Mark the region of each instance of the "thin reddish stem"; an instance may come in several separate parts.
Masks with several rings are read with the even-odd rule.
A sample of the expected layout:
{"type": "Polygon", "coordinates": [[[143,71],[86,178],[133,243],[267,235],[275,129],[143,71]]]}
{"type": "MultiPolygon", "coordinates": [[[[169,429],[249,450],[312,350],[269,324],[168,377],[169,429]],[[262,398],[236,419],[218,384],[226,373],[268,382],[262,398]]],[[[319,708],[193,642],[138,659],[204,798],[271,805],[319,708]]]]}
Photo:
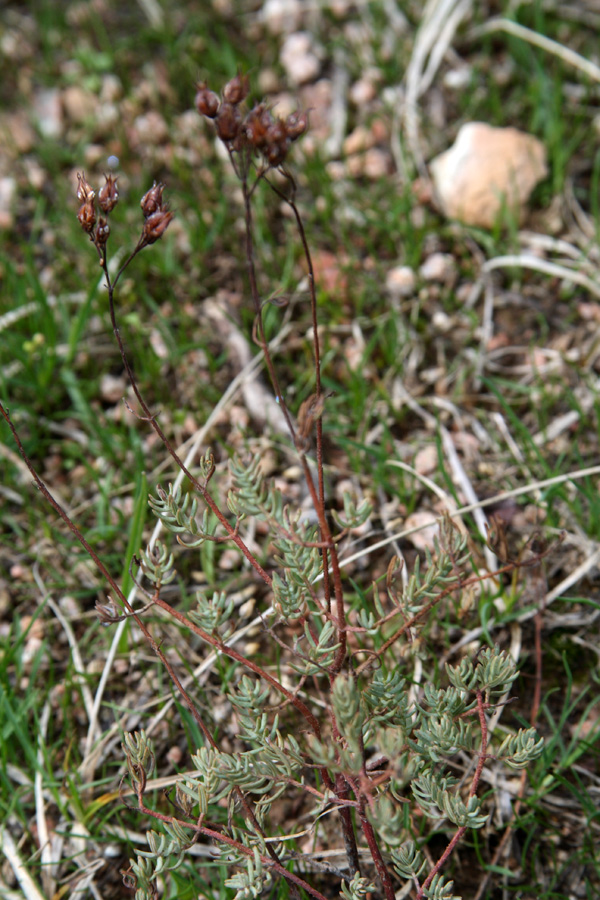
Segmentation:
{"type": "MultiPolygon", "coordinates": [[[[111,282],[106,262],[104,259],[103,267],[107,280],[110,316],[114,334],[117,342],[122,360],[135,395],[150,424],[177,465],[181,470],[226,531],[232,541],[242,552],[251,565],[267,585],[271,586],[272,580],[249,549],[234,527],[227,519],[204,484],[196,479],[179,456],[148,407],[139,389],[125,350],[116,318],[114,299],[114,286],[111,282]]],[[[135,254],[131,254],[130,261],[135,254]]]]}

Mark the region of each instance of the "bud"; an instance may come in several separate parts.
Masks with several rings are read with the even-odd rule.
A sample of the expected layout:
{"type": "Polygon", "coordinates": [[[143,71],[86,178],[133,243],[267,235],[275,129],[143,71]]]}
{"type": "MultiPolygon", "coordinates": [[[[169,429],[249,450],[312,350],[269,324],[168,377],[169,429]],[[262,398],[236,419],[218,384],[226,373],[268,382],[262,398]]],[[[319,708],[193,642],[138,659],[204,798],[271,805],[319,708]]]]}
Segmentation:
{"type": "Polygon", "coordinates": [[[241,76],[239,73],[225,85],[223,92],[224,100],[228,103],[236,105],[243,101],[249,93],[249,83],[248,76],[241,76]]]}
{"type": "Polygon", "coordinates": [[[117,185],[117,176],[111,175],[105,175],[105,183],[98,192],[98,203],[102,211],[107,215],[112,211],[118,202],[119,196],[117,185]]]}
{"type": "Polygon", "coordinates": [[[287,117],[285,125],[288,137],[293,141],[297,139],[305,133],[308,127],[308,114],[306,111],[302,112],[298,110],[287,117]]]}
{"type": "Polygon", "coordinates": [[[238,108],[232,104],[224,102],[221,106],[215,120],[217,134],[220,139],[225,142],[234,140],[239,133],[242,116],[238,108]]]}
{"type": "Polygon", "coordinates": [[[147,218],[161,209],[162,205],[162,196],[164,189],[164,184],[154,182],[153,186],[143,197],[140,204],[144,215],[147,218]]]}
{"type": "Polygon", "coordinates": [[[89,198],[94,199],[95,193],[85,177],[85,173],[77,173],[78,182],[77,195],[76,193],[77,199],[84,203],[89,198]]]}
{"type": "Polygon", "coordinates": [[[200,114],[210,118],[215,118],[219,108],[220,102],[217,94],[210,90],[205,83],[199,83],[195,99],[196,108],[200,114]]]}
{"type": "Polygon", "coordinates": [[[91,234],[96,222],[96,213],[94,201],[94,193],[92,190],[80,208],[77,216],[82,228],[86,233],[91,234]]]}
{"type": "Polygon", "coordinates": [[[96,244],[100,246],[106,245],[110,232],[110,227],[107,220],[103,217],[99,217],[98,226],[96,232],[96,244]]]}
{"type": "Polygon", "coordinates": [[[147,217],[144,226],[142,233],[142,242],[144,246],[153,243],[162,237],[174,215],[174,214],[166,209],[162,208],[147,217]]]}

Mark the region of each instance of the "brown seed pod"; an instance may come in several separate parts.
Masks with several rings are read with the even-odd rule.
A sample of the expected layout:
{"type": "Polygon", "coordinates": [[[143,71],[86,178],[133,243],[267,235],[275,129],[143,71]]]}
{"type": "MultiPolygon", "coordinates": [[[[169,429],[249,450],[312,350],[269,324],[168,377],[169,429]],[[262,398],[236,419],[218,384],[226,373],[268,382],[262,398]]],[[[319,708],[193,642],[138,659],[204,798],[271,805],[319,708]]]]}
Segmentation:
{"type": "Polygon", "coordinates": [[[142,234],[142,240],[145,245],[151,244],[160,239],[168,227],[175,214],[166,209],[161,208],[146,218],[142,234]]]}
{"type": "Polygon", "coordinates": [[[288,137],[293,141],[297,139],[307,131],[308,125],[308,112],[298,110],[287,117],[285,125],[288,137]]]}
{"type": "Polygon", "coordinates": [[[103,212],[107,215],[112,211],[118,202],[119,196],[117,185],[117,176],[109,175],[105,175],[105,183],[100,189],[98,193],[98,204],[103,212]]]}
{"type": "Polygon", "coordinates": [[[200,114],[210,118],[215,118],[219,109],[220,102],[217,94],[210,90],[205,83],[199,83],[195,99],[196,108],[200,114]]]}
{"type": "Polygon", "coordinates": [[[78,183],[76,196],[82,203],[86,201],[90,198],[93,199],[96,194],[87,180],[84,173],[77,173],[78,183]]]}
{"type": "Polygon", "coordinates": [[[153,186],[143,197],[140,203],[144,216],[147,218],[162,208],[162,196],[164,189],[164,184],[154,182],[153,186]]]}
{"type": "Polygon", "coordinates": [[[266,143],[267,130],[273,121],[271,115],[262,103],[250,110],[245,119],[243,125],[244,132],[249,143],[254,148],[259,149],[263,147],[266,143]]]}
{"type": "Polygon", "coordinates": [[[238,107],[226,102],[223,102],[215,119],[215,124],[218,137],[225,142],[234,140],[238,134],[241,126],[242,116],[238,107]]]}
{"type": "Polygon", "coordinates": [[[96,212],[94,200],[94,192],[92,191],[80,208],[77,216],[82,228],[86,233],[91,234],[96,222],[96,212]]]}
{"type": "Polygon", "coordinates": [[[103,217],[99,217],[98,226],[96,232],[96,243],[100,246],[106,245],[110,232],[110,227],[107,220],[103,217]]]}
{"type": "Polygon", "coordinates": [[[225,85],[223,92],[223,97],[226,102],[235,105],[239,104],[245,99],[249,92],[249,81],[248,76],[242,76],[239,73],[225,85]]]}

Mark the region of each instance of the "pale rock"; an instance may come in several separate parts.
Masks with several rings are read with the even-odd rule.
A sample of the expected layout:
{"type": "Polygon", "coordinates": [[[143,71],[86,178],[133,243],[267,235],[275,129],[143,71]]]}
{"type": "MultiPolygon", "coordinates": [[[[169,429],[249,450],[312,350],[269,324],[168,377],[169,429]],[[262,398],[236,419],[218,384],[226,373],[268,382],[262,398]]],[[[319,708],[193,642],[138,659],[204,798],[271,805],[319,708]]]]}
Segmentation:
{"type": "Polygon", "coordinates": [[[332,181],[339,181],[346,177],[347,173],[347,168],[345,164],[338,160],[332,160],[326,164],[326,170],[329,177],[332,181]]]}
{"type": "Polygon", "coordinates": [[[453,320],[447,313],[442,310],[437,310],[433,313],[432,320],[432,324],[437,331],[443,333],[449,333],[454,326],[453,320]]]}
{"type": "Polygon", "coordinates": [[[271,68],[263,68],[258,74],[258,86],[260,94],[264,95],[276,93],[279,88],[279,78],[276,71],[271,68]]]}
{"type": "Polygon", "coordinates": [[[391,161],[389,155],[382,149],[374,147],[367,151],[364,157],[364,173],[366,177],[372,180],[376,180],[389,174],[391,161]]]}
{"type": "Polygon", "coordinates": [[[420,474],[426,476],[435,472],[439,466],[439,457],[437,447],[433,445],[427,445],[419,450],[416,455],[414,462],[415,471],[420,474]]]}
{"type": "Polygon", "coordinates": [[[95,116],[97,105],[97,98],[78,85],[71,85],[64,90],[62,96],[63,107],[68,118],[72,121],[78,123],[84,122],[92,116],[95,116]]]}
{"type": "Polygon", "coordinates": [[[118,122],[120,118],[119,110],[117,105],[113,103],[104,103],[99,106],[95,115],[95,123],[97,127],[102,129],[105,131],[118,122]]]}
{"type": "Polygon", "coordinates": [[[43,136],[49,138],[56,138],[61,134],[63,122],[60,98],[60,91],[56,88],[51,88],[47,89],[40,89],[34,96],[34,108],[37,121],[40,130],[43,136]]]}
{"type": "Polygon", "coordinates": [[[102,76],[102,81],[99,98],[102,103],[114,103],[121,98],[123,91],[122,83],[119,77],[112,73],[107,73],[102,76]]]}
{"type": "Polygon", "coordinates": [[[160,144],[166,141],[169,135],[168,127],[163,117],[157,112],[152,110],[147,113],[139,116],[135,119],[134,125],[139,141],[150,146],[160,144]]]}
{"type": "Polygon", "coordinates": [[[261,17],[270,32],[276,35],[296,30],[300,25],[302,17],[303,5],[302,0],[266,0],[262,9],[261,17]]]}
{"type": "Polygon", "coordinates": [[[373,81],[368,78],[363,76],[351,85],[349,92],[349,98],[354,105],[360,108],[371,102],[376,97],[377,88],[373,81]]]}
{"type": "Polygon", "coordinates": [[[338,18],[341,18],[348,14],[350,8],[350,4],[349,0],[329,0],[329,8],[332,14],[338,18]]]}
{"type": "Polygon", "coordinates": [[[11,228],[14,220],[13,211],[13,207],[16,190],[16,183],[15,179],[9,176],[0,178],[0,230],[6,230],[11,228]]]}
{"type": "Polygon", "coordinates": [[[413,269],[408,266],[397,266],[389,271],[386,278],[386,287],[389,293],[397,297],[407,297],[413,295],[416,285],[416,277],[413,269]]]}
{"type": "Polygon", "coordinates": [[[344,139],[343,146],[343,151],[345,155],[350,155],[370,149],[374,144],[375,140],[372,130],[363,125],[359,125],[344,139]]]}
{"type": "Polygon", "coordinates": [[[433,550],[435,545],[435,539],[439,537],[439,526],[437,517],[433,513],[426,511],[416,511],[407,517],[403,525],[403,531],[407,531],[413,529],[419,529],[412,534],[406,536],[416,549],[423,551],[427,549],[433,550]]]}
{"type": "Polygon", "coordinates": [[[497,128],[484,123],[472,122],[462,126],[452,147],[431,161],[430,166],[439,202],[445,215],[469,225],[491,228],[495,223],[504,204],[521,219],[524,215],[526,202],[537,183],[547,175],[545,146],[536,138],[511,127],[497,128]]]}
{"type": "Polygon", "coordinates": [[[420,267],[419,272],[422,278],[428,282],[435,282],[447,284],[451,284],[455,279],[456,273],[456,268],[454,259],[452,255],[437,252],[430,255],[420,267]]]}
{"type": "Polygon", "coordinates": [[[445,87],[455,90],[463,90],[468,87],[473,71],[471,66],[467,65],[462,65],[456,68],[451,69],[444,75],[443,82],[445,87]]]}
{"type": "Polygon", "coordinates": [[[312,37],[308,32],[294,32],[287,37],[281,49],[280,59],[290,82],[297,86],[313,80],[318,76],[321,66],[312,37]]]}
{"type": "Polygon", "coordinates": [[[126,384],[125,379],[121,376],[115,376],[107,373],[102,376],[100,383],[100,393],[104,401],[110,403],[118,403],[124,396],[126,392],[126,384]]]}
{"type": "Polygon", "coordinates": [[[9,115],[3,123],[2,130],[7,132],[7,137],[20,154],[28,153],[32,150],[36,142],[36,135],[25,113],[21,111],[9,115]]]}

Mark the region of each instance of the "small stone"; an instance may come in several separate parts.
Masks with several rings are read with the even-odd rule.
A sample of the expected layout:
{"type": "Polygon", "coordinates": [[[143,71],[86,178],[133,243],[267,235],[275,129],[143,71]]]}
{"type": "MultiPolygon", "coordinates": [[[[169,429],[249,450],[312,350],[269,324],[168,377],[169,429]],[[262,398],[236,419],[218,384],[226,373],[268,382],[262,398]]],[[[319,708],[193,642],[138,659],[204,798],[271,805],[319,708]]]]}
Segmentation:
{"type": "Polygon", "coordinates": [[[375,98],[377,90],[376,85],[366,77],[362,77],[352,84],[349,91],[349,97],[352,103],[359,108],[369,103],[375,98]]]}
{"type": "Polygon", "coordinates": [[[419,269],[419,273],[424,280],[430,282],[435,282],[447,284],[451,284],[454,280],[456,276],[456,269],[454,259],[452,255],[438,252],[430,255],[425,261],[419,269]]]}
{"type": "Polygon", "coordinates": [[[463,65],[457,68],[449,70],[445,75],[443,79],[444,85],[448,88],[456,90],[463,90],[468,86],[472,76],[472,68],[468,65],[463,65]]]}
{"type": "Polygon", "coordinates": [[[266,0],[262,9],[261,17],[270,32],[276,35],[295,31],[300,25],[302,17],[302,4],[301,0],[266,0]]]}
{"type": "Polygon", "coordinates": [[[134,124],[138,140],[143,144],[147,144],[151,146],[163,143],[168,139],[169,135],[168,127],[163,117],[157,112],[153,110],[136,118],[134,124]]]}
{"type": "Polygon", "coordinates": [[[399,297],[406,297],[411,296],[414,292],[416,284],[416,277],[413,269],[408,266],[397,266],[389,271],[386,278],[386,287],[390,294],[399,297]]]}
{"type": "Polygon", "coordinates": [[[16,183],[15,179],[9,176],[0,178],[0,230],[6,230],[11,228],[14,220],[13,211],[13,207],[16,190],[16,183]]]}
{"type": "Polygon", "coordinates": [[[535,185],[547,175],[545,146],[536,138],[512,128],[496,128],[484,123],[472,122],[462,126],[452,147],[431,161],[430,166],[437,194],[442,210],[447,217],[457,219],[466,224],[488,228],[493,227],[504,205],[521,220],[524,216],[527,201],[535,185]]]}
{"type": "Polygon", "coordinates": [[[118,76],[112,73],[107,73],[102,76],[102,81],[99,98],[102,103],[114,103],[122,97],[123,89],[122,82],[118,76]]]}
{"type": "Polygon", "coordinates": [[[48,180],[48,174],[46,170],[41,167],[38,160],[32,156],[26,156],[22,158],[23,168],[27,179],[30,185],[36,190],[41,191],[48,180]]]}
{"type": "Polygon", "coordinates": [[[437,331],[443,333],[448,333],[454,326],[453,320],[447,313],[442,310],[436,310],[432,317],[432,324],[437,331]]]}
{"type": "Polygon", "coordinates": [[[258,74],[258,86],[260,94],[264,95],[276,93],[279,89],[280,81],[276,71],[271,68],[263,68],[258,74]]]}
{"type": "Polygon", "coordinates": [[[63,107],[68,118],[72,121],[78,123],[84,122],[91,117],[96,115],[97,101],[96,97],[77,85],[73,85],[66,88],[63,92],[62,97],[63,107]]]}
{"type": "Polygon", "coordinates": [[[350,155],[365,151],[373,146],[375,142],[372,131],[364,125],[360,125],[351,132],[345,139],[343,143],[343,154],[350,155]]]}
{"type": "Polygon", "coordinates": [[[39,128],[43,136],[50,138],[57,138],[61,133],[63,124],[62,111],[60,99],[60,91],[56,88],[38,90],[34,96],[34,108],[39,128]]]}
{"type": "Polygon", "coordinates": [[[35,145],[36,141],[36,137],[35,132],[24,112],[20,111],[9,115],[3,125],[3,131],[6,131],[6,140],[14,145],[15,149],[21,154],[29,153],[35,145]]]}
{"type": "Polygon", "coordinates": [[[390,158],[387,152],[379,148],[374,147],[367,151],[364,157],[364,173],[366,177],[372,180],[376,180],[389,174],[390,168],[390,158]]]}
{"type": "Polygon", "coordinates": [[[180,764],[183,757],[183,754],[180,748],[176,744],[168,750],[166,755],[168,760],[172,765],[177,766],[180,764]]]}
{"type": "Polygon", "coordinates": [[[294,32],[287,37],[282,47],[280,58],[289,80],[294,85],[300,85],[314,80],[319,75],[321,64],[316,52],[311,35],[306,32],[294,32]]]}
{"type": "Polygon", "coordinates": [[[439,535],[439,524],[437,518],[433,513],[425,511],[416,511],[407,517],[404,523],[403,530],[419,529],[412,534],[407,535],[407,539],[411,542],[416,549],[423,551],[427,549],[433,550],[435,545],[435,540],[439,535]]]}
{"type": "Polygon", "coordinates": [[[256,597],[251,597],[240,606],[238,611],[238,615],[240,619],[244,619],[249,618],[253,614],[256,603],[256,597]]]}
{"type": "Polygon", "coordinates": [[[430,475],[438,469],[439,465],[439,460],[438,451],[436,447],[432,445],[427,445],[419,450],[416,455],[414,463],[414,467],[417,472],[422,475],[430,475]]]}
{"type": "Polygon", "coordinates": [[[126,390],[126,383],[124,377],[116,377],[107,373],[102,376],[100,383],[100,393],[103,400],[109,403],[117,403],[125,396],[126,390]]]}

